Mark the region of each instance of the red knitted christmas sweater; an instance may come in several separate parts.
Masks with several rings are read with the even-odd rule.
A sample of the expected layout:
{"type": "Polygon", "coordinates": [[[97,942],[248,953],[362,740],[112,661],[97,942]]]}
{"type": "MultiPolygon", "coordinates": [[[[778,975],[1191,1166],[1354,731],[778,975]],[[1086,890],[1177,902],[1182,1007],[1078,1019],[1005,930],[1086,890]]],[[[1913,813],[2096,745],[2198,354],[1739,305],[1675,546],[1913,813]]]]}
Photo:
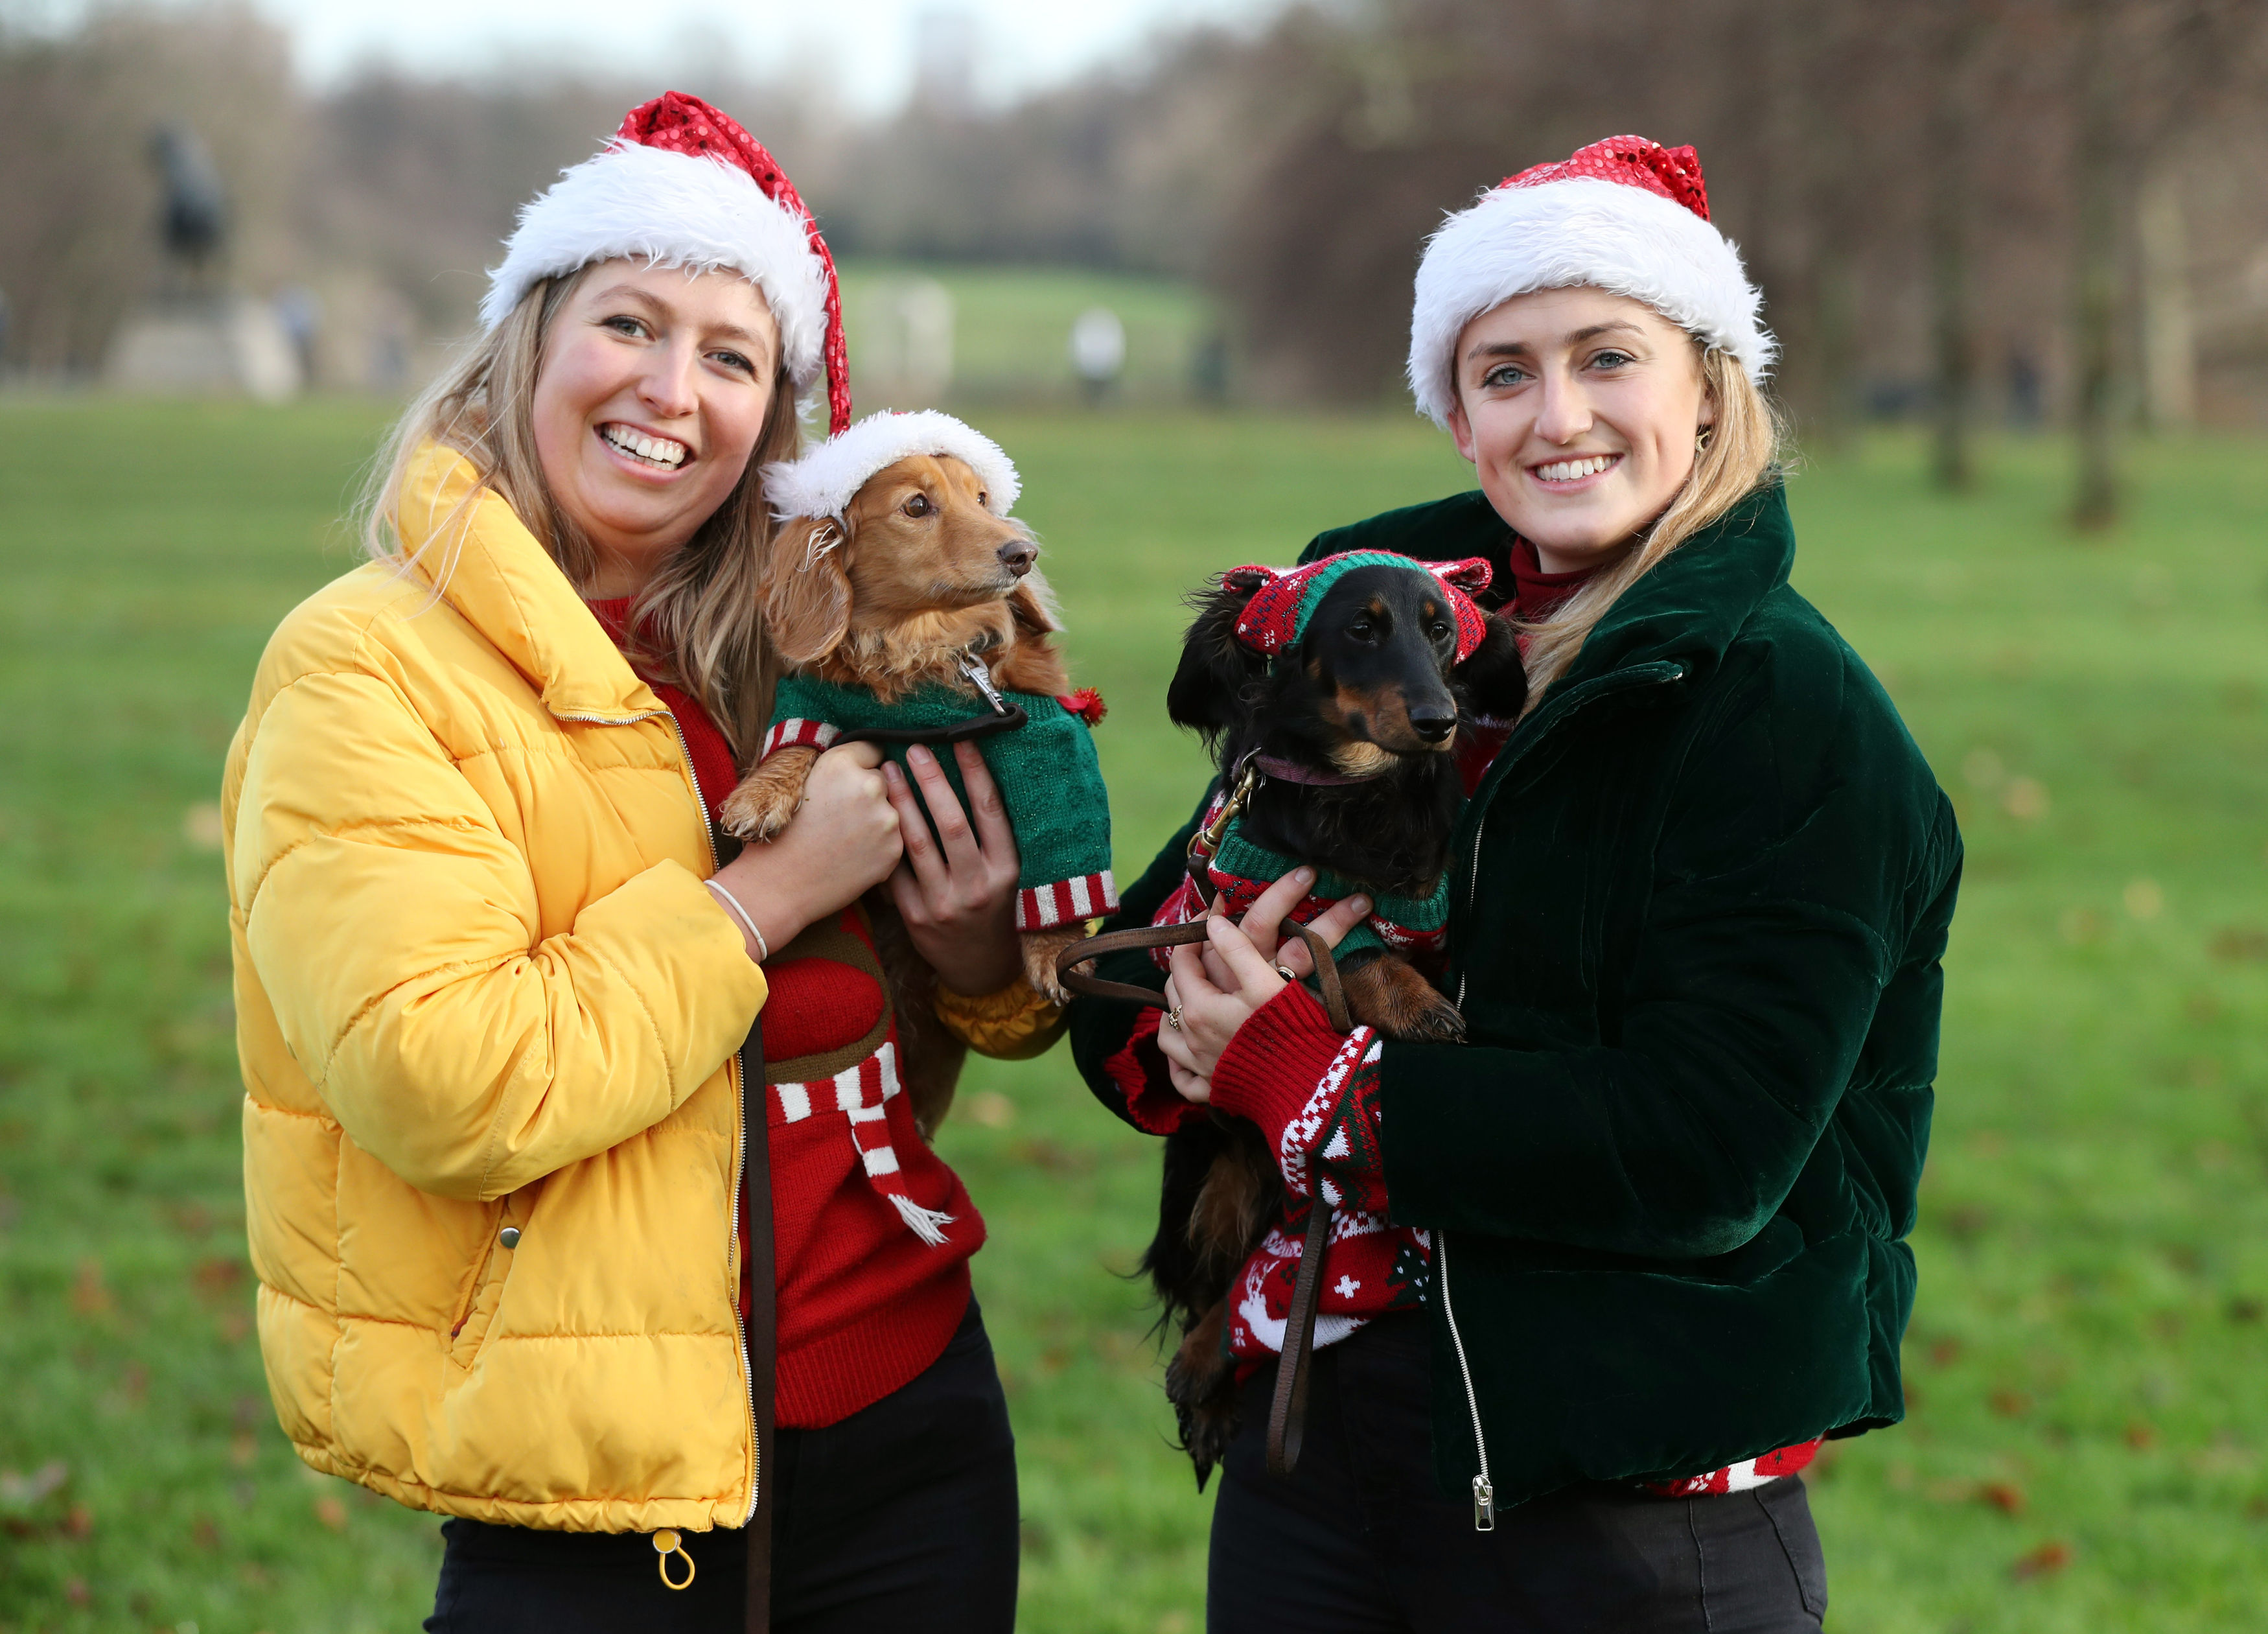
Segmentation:
{"type": "MultiPolygon", "coordinates": [[[[1379,1067],[1383,1041],[1367,1026],[1340,1036],[1307,988],[1292,983],[1241,1028],[1213,1072],[1211,1105],[1256,1124],[1277,1158],[1286,1194],[1286,1219],[1267,1234],[1229,1290],[1226,1336],[1241,1381],[1281,1351],[1314,1188],[1319,1186],[1334,1210],[1314,1340],[1318,1347],[1336,1342],[1381,1314],[1423,1305],[1430,1279],[1431,1233],[1391,1223],[1380,1143],[1379,1067]]],[[[1138,1127],[1162,1135],[1205,1113],[1174,1092],[1155,1041],[1160,1012],[1145,1009],[1126,1046],[1106,1065],[1138,1127]]],[[[1743,1490],[1799,1471],[1813,1460],[1815,1440],[1648,1489],[1668,1497],[1743,1490]]],[[[1510,557],[1516,592],[1506,611],[1531,623],[1550,616],[1587,580],[1590,572],[1546,573],[1530,542],[1516,538],[1510,557]]],[[[1509,736],[1512,722],[1484,722],[1461,745],[1459,769],[1469,795],[1509,736]]]]}
{"type": "MultiPolygon", "coordinates": [[[[777,1341],[775,1414],[780,1426],[813,1429],[833,1423],[909,1383],[940,1355],[964,1315],[971,1290],[967,1261],[984,1241],[984,1225],[958,1178],[920,1137],[896,1076],[895,1023],[869,926],[857,906],[808,928],[767,961],[768,995],[760,1019],[766,1065],[763,1105],[771,1175],[777,1341]]],[[[728,742],[696,699],[682,689],[644,677],[675,717],[711,824],[738,776],[728,742]]],[[[630,604],[627,598],[588,603],[609,634],[622,646],[630,604]]],[[[743,1253],[742,1312],[751,1306],[750,1262],[743,1253]]]]}

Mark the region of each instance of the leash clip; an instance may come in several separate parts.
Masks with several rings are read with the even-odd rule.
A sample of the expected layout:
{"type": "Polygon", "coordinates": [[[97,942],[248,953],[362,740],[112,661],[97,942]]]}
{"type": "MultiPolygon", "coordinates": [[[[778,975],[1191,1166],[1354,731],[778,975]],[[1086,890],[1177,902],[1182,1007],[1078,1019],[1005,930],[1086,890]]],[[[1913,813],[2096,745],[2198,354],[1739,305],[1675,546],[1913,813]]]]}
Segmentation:
{"type": "Polygon", "coordinates": [[[963,675],[978,689],[995,714],[1005,716],[1009,712],[1009,707],[993,684],[987,669],[981,661],[972,654],[964,654],[960,661],[963,675]]]}

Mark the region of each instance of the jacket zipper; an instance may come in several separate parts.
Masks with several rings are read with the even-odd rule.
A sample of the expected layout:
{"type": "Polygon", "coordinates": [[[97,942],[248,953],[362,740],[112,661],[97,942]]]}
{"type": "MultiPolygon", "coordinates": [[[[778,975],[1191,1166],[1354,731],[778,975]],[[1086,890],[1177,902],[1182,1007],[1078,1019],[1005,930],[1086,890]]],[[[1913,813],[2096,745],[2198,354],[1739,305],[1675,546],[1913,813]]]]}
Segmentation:
{"type": "MultiPolygon", "coordinates": [[[[747,1469],[749,1500],[740,1524],[744,1527],[753,1520],[758,1506],[761,1478],[755,1404],[755,1386],[748,1358],[745,1321],[740,1312],[737,1282],[729,1275],[733,1253],[737,1248],[748,1129],[747,1091],[740,1052],[735,1051],[725,1064],[734,1089],[737,1123],[730,1209],[727,1218],[727,1292],[738,1340],[736,1349],[741,1361],[749,1431],[747,1469]]],[[[630,725],[659,716],[668,720],[681,750],[681,763],[700,817],[712,875],[718,866],[715,832],[693,771],[689,744],[673,711],[666,709],[621,717],[563,713],[556,718],[606,725],[630,725]]]]}
{"type": "MultiPolygon", "coordinates": [[[[1495,1509],[1484,1425],[1462,1335],[1454,1312],[1447,1261],[1447,1231],[1437,1229],[1434,1234],[1434,1259],[1437,1284],[1465,1394],[1478,1458],[1478,1469],[1471,1483],[1474,1527],[1478,1533],[1495,1530],[1495,1509]]],[[[1468,888],[1465,912],[1469,924],[1476,898],[1478,855],[1489,813],[1484,808],[1476,822],[1467,861],[1468,888]]],[[[1646,676],[1646,684],[1665,684],[1683,677],[1684,667],[1672,663],[1666,672],[1646,676]]],[[[1564,721],[1583,706],[1622,687],[1610,685],[1572,704],[1560,719],[1564,721]]],[[[1460,969],[1456,1004],[1461,1011],[1465,1002],[1469,970],[1460,969]]]]}
{"type": "Polygon", "coordinates": [[[1437,1230],[1433,1237],[1436,1279],[1466,1397],[1478,1456],[1478,1470],[1471,1482],[1474,1527],[1478,1533],[1495,1530],[1493,1492],[1483,1423],[1462,1336],[1455,1319],[1449,1288],[1445,1231],[1437,1230]]]}

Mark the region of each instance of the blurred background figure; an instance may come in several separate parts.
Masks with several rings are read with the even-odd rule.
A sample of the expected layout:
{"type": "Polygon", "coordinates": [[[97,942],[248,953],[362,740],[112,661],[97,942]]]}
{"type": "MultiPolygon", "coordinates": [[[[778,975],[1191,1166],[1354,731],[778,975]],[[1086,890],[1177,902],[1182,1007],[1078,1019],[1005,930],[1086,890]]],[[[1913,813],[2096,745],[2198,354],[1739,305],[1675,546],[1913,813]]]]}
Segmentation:
{"type": "Polygon", "coordinates": [[[1105,307],[1094,307],[1081,313],[1071,326],[1069,340],[1069,356],[1088,407],[1100,407],[1109,396],[1119,380],[1126,362],[1127,346],[1125,326],[1115,312],[1105,307]]]}

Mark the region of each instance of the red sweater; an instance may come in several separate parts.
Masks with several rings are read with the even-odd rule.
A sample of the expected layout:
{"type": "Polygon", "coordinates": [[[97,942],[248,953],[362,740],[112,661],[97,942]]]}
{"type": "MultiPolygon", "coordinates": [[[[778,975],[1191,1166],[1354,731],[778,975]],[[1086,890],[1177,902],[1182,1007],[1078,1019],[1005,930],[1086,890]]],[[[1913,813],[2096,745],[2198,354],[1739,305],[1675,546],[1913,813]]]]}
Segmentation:
{"type": "MultiPolygon", "coordinates": [[[[918,1135],[907,1097],[896,1092],[895,1027],[870,929],[856,906],[808,931],[766,963],[769,993],[760,1020],[769,1080],[763,1099],[772,1185],[777,1350],[775,1413],[780,1426],[814,1429],[836,1423],[907,1384],[939,1356],[964,1315],[970,1292],[968,1261],[984,1240],[984,1224],[959,1179],[918,1135]],[[907,1210],[942,1221],[934,1246],[910,1224],[907,1210]]],[[[694,696],[646,677],[681,728],[711,823],[738,778],[729,743],[694,696]]],[[[589,603],[608,633],[623,643],[628,598],[589,603]]],[[[751,1303],[748,1259],[743,1254],[743,1314],[751,1303]]]]}

